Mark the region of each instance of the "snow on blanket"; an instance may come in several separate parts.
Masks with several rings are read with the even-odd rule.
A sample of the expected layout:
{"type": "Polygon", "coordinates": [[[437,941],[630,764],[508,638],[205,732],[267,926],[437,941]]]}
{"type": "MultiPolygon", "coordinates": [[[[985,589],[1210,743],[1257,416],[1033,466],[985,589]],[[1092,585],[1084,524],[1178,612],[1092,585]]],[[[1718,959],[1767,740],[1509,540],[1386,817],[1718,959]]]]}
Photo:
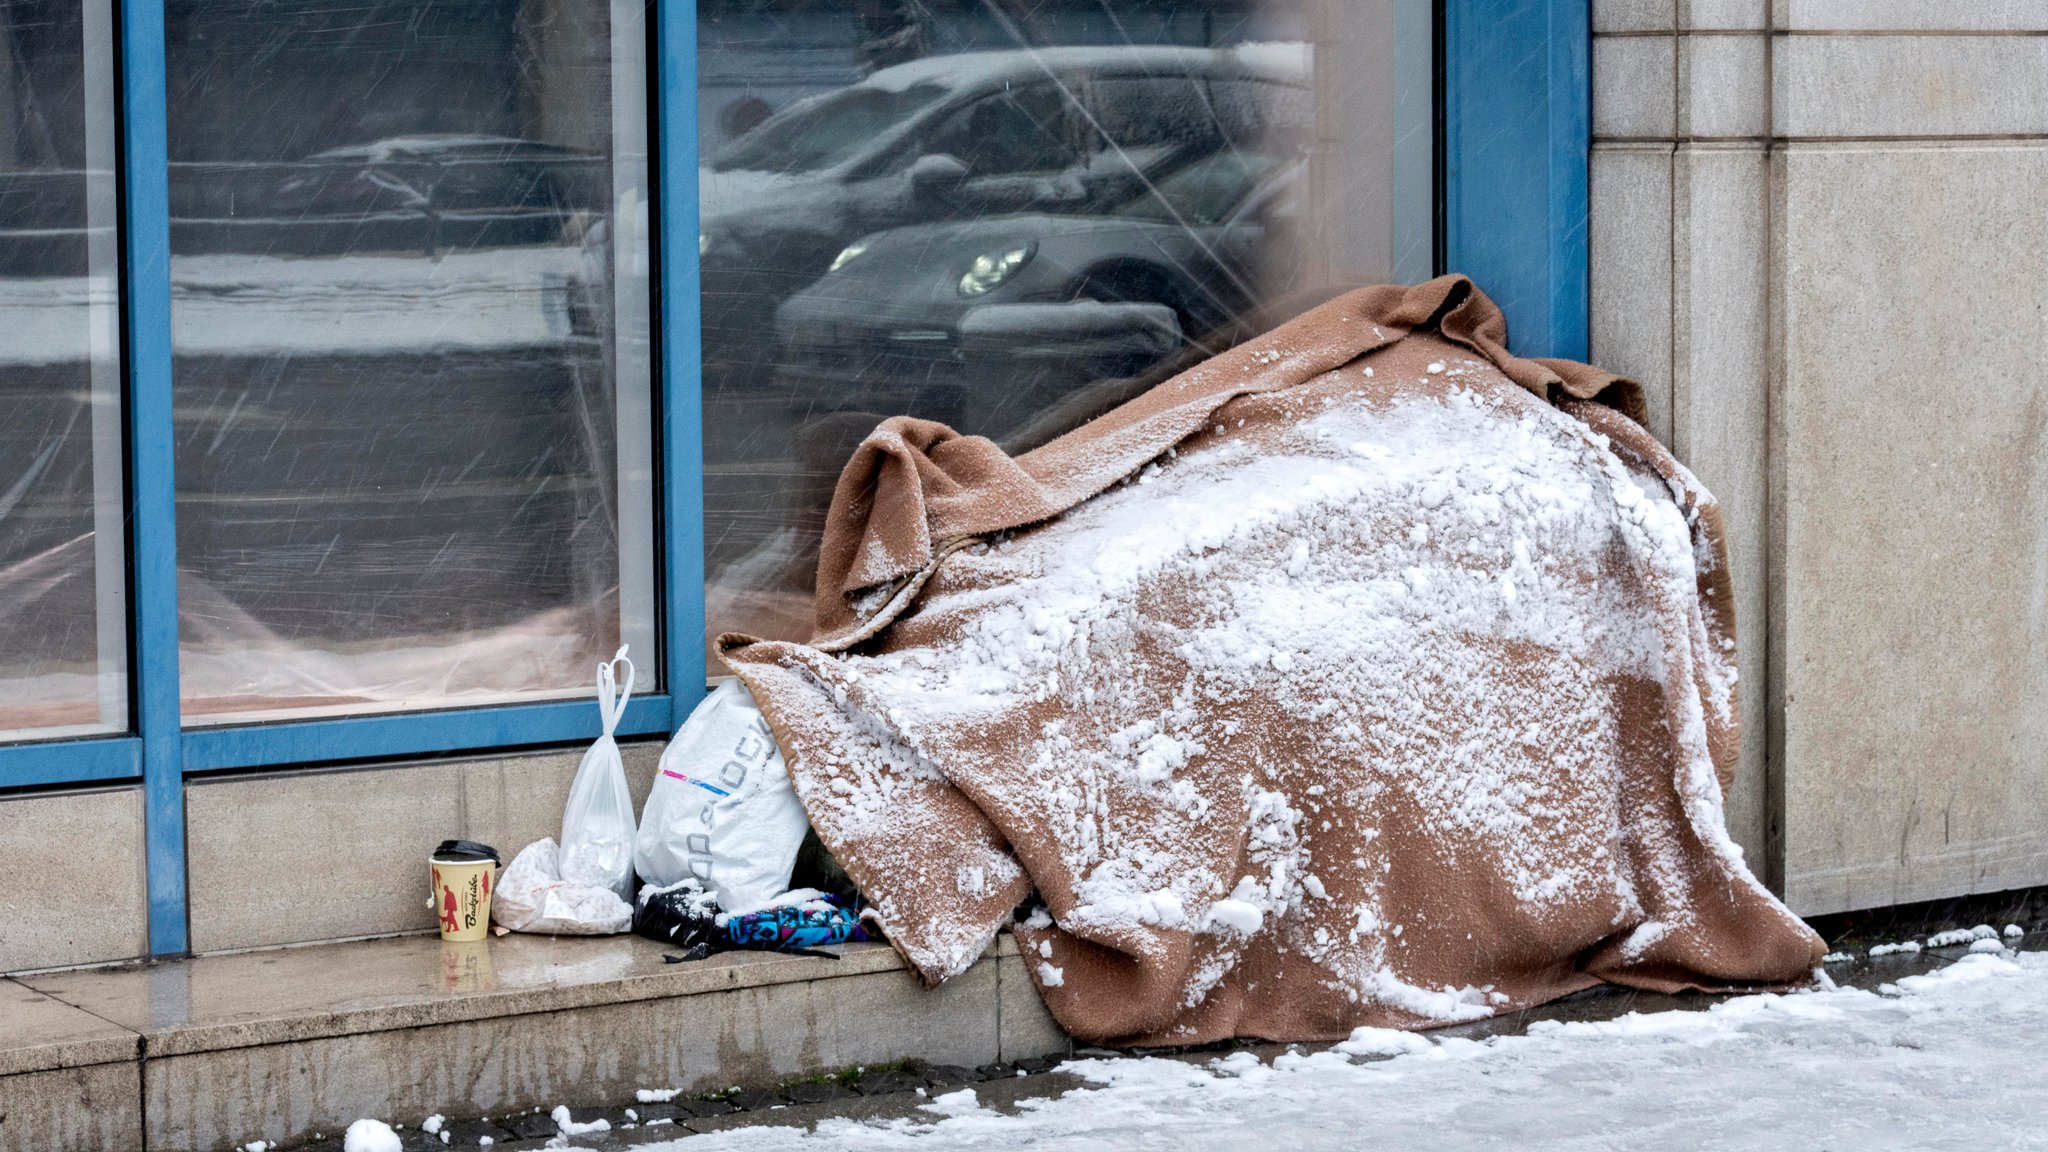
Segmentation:
{"type": "Polygon", "coordinates": [[[1354,1064],[1343,1051],[1283,1056],[1264,1066],[1244,1051],[1195,1065],[1157,1058],[1073,1062],[1064,1067],[1097,1085],[1056,1099],[1026,1101],[1020,1115],[1004,1115],[962,1092],[936,1098],[923,1119],[873,1123],[828,1119],[813,1134],[790,1128],[753,1128],[695,1137],[675,1149],[924,1152],[971,1148],[1034,1149],[1171,1148],[1184,1152],[1230,1152],[1259,1145],[1301,1150],[1510,1148],[1532,1150],[1703,1148],[1735,1150],[2041,1147],[2048,1108],[2048,1029],[2048,952],[1969,957],[1954,966],[1872,992],[1853,989],[1736,998],[1702,1011],[1674,1011],[1595,1022],[1536,1025],[1526,1036],[1436,1042],[1406,1033],[1362,1035],[1360,1055],[1395,1057],[1354,1064]]]}
{"type": "Polygon", "coordinates": [[[1605,405],[1547,395],[1570,374],[1587,394],[1612,389],[1612,377],[1507,357],[1493,306],[1461,279],[1353,293],[1015,462],[936,426],[898,419],[878,429],[842,479],[821,565],[820,637],[813,646],[725,639],[726,656],[769,714],[813,825],[869,896],[892,943],[932,982],[965,970],[1031,892],[1040,904],[1014,927],[1048,1007],[1080,1038],[1169,1045],[1237,1036],[1337,1040],[1361,1025],[1422,1026],[1475,1019],[1608,980],[1665,990],[1801,980],[1824,949],[1751,876],[1725,832],[1720,799],[1736,746],[1734,647],[1719,522],[1710,497],[1635,424],[1605,405]]]}

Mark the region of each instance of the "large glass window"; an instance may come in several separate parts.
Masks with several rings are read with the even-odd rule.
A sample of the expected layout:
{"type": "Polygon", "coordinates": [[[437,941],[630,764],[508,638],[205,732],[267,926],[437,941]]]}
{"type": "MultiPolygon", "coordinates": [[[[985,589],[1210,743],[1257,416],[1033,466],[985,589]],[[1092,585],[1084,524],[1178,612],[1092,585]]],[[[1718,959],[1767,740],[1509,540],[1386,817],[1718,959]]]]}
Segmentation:
{"type": "Polygon", "coordinates": [[[0,739],[50,737],[128,729],[123,493],[112,42],[108,0],[8,0],[0,5],[0,333],[0,567],[0,739]]]}
{"type": "Polygon", "coordinates": [[[167,13],[181,694],[187,724],[503,702],[587,692],[592,663],[628,641],[646,671],[657,667],[648,275],[646,4],[621,0],[169,0],[167,13]]]}
{"type": "Polygon", "coordinates": [[[708,629],[801,639],[809,630],[817,542],[837,473],[852,449],[883,416],[909,412],[1023,450],[1044,442],[1209,355],[1352,286],[1427,278],[1433,270],[1431,7],[1423,0],[698,0],[708,629]]]}

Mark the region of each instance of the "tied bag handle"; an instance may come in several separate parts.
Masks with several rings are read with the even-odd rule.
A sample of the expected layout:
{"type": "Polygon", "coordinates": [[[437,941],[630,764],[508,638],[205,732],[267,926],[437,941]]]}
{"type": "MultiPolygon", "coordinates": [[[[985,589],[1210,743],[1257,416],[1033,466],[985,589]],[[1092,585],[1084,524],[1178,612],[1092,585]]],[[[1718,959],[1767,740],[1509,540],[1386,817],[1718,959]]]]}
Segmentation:
{"type": "Polygon", "coordinates": [[[635,674],[634,666],[627,656],[629,645],[622,645],[611,661],[597,665],[597,698],[600,710],[604,738],[612,737],[632,692],[635,674]],[[623,684],[621,688],[615,668],[619,663],[625,666],[623,684]]]}

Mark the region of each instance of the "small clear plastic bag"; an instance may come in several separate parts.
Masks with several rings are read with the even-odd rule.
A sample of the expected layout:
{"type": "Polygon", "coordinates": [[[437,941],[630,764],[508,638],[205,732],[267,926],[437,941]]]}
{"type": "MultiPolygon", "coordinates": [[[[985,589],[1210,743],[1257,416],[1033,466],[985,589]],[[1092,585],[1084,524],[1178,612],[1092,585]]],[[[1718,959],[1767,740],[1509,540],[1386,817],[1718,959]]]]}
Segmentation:
{"type": "Polygon", "coordinates": [[[629,902],[633,894],[633,857],[636,829],[633,805],[614,733],[633,688],[634,670],[623,645],[611,661],[598,666],[597,698],[604,732],[585,754],[574,780],[564,812],[560,853],[561,879],[569,883],[608,889],[629,902]],[[623,664],[623,682],[617,672],[623,664]]]}

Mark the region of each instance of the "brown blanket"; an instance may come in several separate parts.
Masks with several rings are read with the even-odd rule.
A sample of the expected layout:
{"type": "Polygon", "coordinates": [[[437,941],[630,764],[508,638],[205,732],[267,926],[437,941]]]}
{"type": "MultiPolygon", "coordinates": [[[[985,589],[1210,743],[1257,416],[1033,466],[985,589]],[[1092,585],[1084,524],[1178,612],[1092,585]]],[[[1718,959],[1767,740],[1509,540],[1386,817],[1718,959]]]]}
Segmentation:
{"type": "Polygon", "coordinates": [[[1639,425],[1636,386],[1582,365],[1510,357],[1500,312],[1462,277],[1356,291],[1182,375],[1049,445],[1016,458],[931,422],[892,418],[868,437],[841,477],[821,555],[817,632],[810,646],[722,637],[725,659],[750,686],[776,729],[815,829],[867,894],[892,942],[930,983],[965,970],[1034,889],[1043,905],[1015,927],[1030,970],[1058,1021],[1082,1040],[1171,1045],[1227,1038],[1334,1039],[1360,1025],[1431,1026],[1524,1007],[1605,981],[1658,990],[1783,984],[1807,977],[1822,943],[1755,880],[1726,836],[1721,802],[1738,747],[1733,621],[1720,519],[1711,497],[1639,425]]]}

